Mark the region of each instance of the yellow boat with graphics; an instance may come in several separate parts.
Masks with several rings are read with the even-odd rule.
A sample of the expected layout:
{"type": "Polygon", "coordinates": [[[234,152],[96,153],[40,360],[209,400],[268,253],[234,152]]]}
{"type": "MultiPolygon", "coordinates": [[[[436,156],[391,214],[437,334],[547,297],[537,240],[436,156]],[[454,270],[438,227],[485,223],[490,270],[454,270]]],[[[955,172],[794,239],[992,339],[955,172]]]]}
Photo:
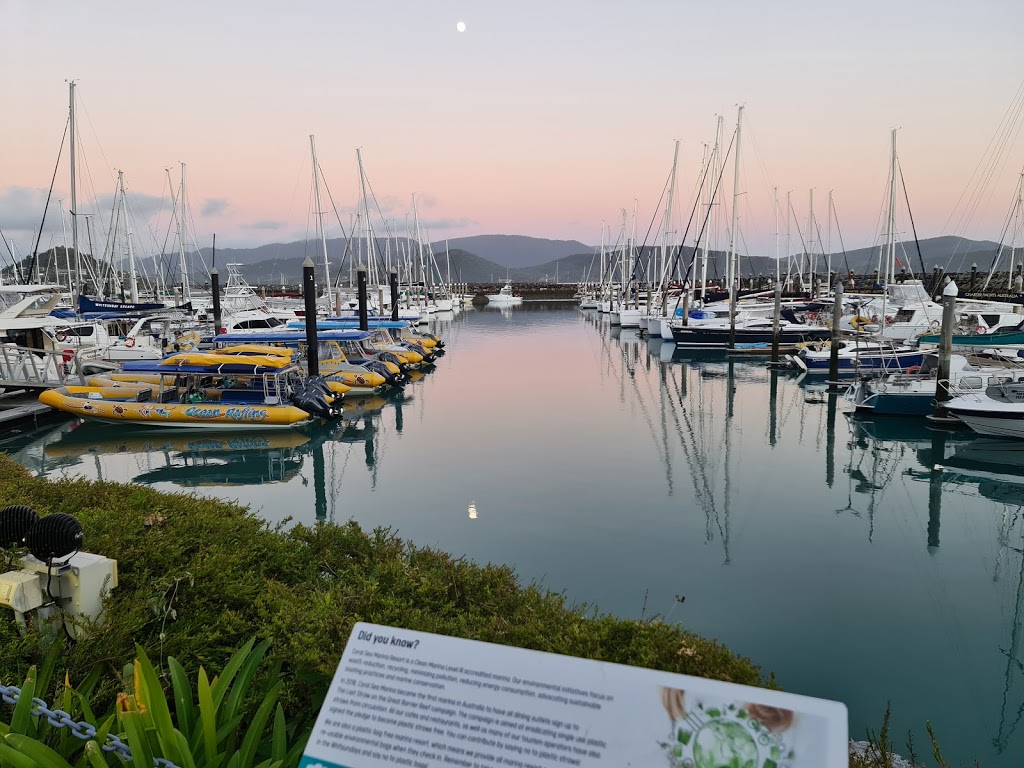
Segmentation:
{"type": "Polygon", "coordinates": [[[139,425],[147,427],[233,430],[290,428],[318,419],[332,420],[341,416],[341,396],[320,378],[306,379],[299,368],[284,356],[252,356],[241,360],[236,356],[184,352],[159,361],[129,362],[117,379],[98,377],[90,380],[90,386],[67,386],[49,390],[40,395],[40,401],[54,408],[92,421],[139,425]],[[145,378],[131,381],[123,376],[138,375],[145,378]]]}

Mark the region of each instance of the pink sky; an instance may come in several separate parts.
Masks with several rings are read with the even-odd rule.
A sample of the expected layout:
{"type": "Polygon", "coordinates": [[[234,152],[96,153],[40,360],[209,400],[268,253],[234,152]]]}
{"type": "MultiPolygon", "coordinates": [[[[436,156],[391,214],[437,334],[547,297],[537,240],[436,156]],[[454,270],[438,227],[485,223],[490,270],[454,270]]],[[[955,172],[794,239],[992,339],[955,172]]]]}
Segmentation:
{"type": "MultiPolygon", "coordinates": [[[[833,189],[847,247],[874,244],[887,175],[890,127],[900,126],[900,155],[921,237],[957,233],[947,221],[1024,78],[1024,58],[1017,37],[1024,24],[1024,3],[984,0],[968,4],[870,0],[854,4],[727,2],[703,5],[680,2],[432,2],[378,3],[182,2],[171,5],[119,2],[101,4],[5,3],[0,10],[0,226],[22,252],[30,250],[66,118],[68,77],[79,81],[81,147],[96,194],[110,196],[115,168],[122,168],[141,209],[165,196],[164,212],[148,222],[161,241],[169,215],[163,168],[188,162],[189,196],[200,244],[241,246],[302,239],[311,223],[309,133],[316,134],[320,162],[337,204],[349,211],[359,198],[354,148],[360,144],[373,190],[389,215],[403,220],[415,191],[432,239],[497,232],[598,242],[602,220],[618,225],[620,209],[639,199],[639,230],[646,229],[669,171],[674,139],[680,138],[679,198],[687,200],[697,178],[703,142],[712,140],[716,112],[732,131],[737,103],[746,103],[741,181],[743,237],[754,252],[774,252],[771,185],[791,191],[803,227],[809,188],[815,187],[823,227],[826,192],[833,189]]],[[[1024,159],[1024,142],[1013,136],[965,234],[977,238],[998,239],[1024,159]]],[[[54,196],[69,199],[66,160],[60,169],[54,196]]],[[[42,246],[60,225],[55,217],[42,246]]]]}

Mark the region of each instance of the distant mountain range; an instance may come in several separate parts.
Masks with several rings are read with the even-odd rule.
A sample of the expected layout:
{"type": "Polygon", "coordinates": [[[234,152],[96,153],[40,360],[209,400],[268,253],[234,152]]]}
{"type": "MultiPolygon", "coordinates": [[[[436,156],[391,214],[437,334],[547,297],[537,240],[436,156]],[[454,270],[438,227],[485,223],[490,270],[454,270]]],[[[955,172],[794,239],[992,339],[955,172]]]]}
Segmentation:
{"type": "MultiPolygon", "coordinates": [[[[491,283],[503,281],[507,275],[514,283],[598,281],[600,274],[599,259],[594,248],[577,241],[562,241],[510,235],[483,235],[449,240],[447,255],[443,241],[431,245],[440,274],[447,276],[449,268],[453,281],[472,283],[491,283]]],[[[322,262],[321,252],[314,241],[300,241],[292,243],[267,245],[248,249],[217,249],[216,260],[224,282],[228,263],[241,264],[240,271],[250,284],[296,284],[300,281],[302,263],[307,256],[320,266],[322,262]]],[[[922,260],[928,273],[937,265],[953,271],[968,271],[974,262],[982,273],[987,272],[998,246],[996,242],[964,240],[953,237],[937,237],[920,241],[920,258],[913,242],[898,244],[897,259],[908,271],[920,275],[922,260]]],[[[858,274],[871,273],[878,265],[879,247],[872,247],[832,255],[833,271],[851,270],[858,274]]],[[[349,272],[347,248],[356,248],[341,238],[328,241],[327,248],[333,278],[340,271],[349,272]]],[[[770,275],[775,273],[775,258],[741,255],[740,264],[741,275],[770,275]]],[[[380,239],[375,242],[377,254],[419,252],[414,242],[402,239],[388,243],[380,239]]],[[[708,278],[721,278],[725,273],[726,253],[712,252],[708,268],[708,278]]],[[[166,273],[177,273],[178,255],[167,254],[161,259],[166,273]]],[[[685,247],[677,256],[684,272],[693,258],[693,248],[685,247]]],[[[646,248],[640,259],[639,273],[646,275],[653,249],[646,248]]],[[[140,264],[140,272],[155,274],[152,261],[147,259],[140,264]]],[[[212,251],[206,247],[200,251],[208,267],[212,264],[212,251]]],[[[825,256],[816,255],[819,274],[825,271],[825,256]]],[[[54,259],[44,254],[40,258],[44,269],[53,264],[54,259]]],[[[805,273],[807,257],[793,256],[794,262],[801,261],[805,273]]],[[[789,261],[784,258],[780,270],[786,271],[789,261]]],[[[61,249],[58,264],[66,263],[61,249]]]]}

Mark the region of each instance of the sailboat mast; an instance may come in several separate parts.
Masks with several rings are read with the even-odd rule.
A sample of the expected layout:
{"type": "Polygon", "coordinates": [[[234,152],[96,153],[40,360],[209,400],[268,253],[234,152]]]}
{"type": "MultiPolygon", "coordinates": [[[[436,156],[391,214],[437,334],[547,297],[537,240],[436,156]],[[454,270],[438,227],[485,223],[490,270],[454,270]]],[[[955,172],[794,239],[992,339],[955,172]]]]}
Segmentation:
{"type": "Polygon", "coordinates": [[[810,283],[813,295],[815,279],[817,275],[817,266],[816,255],[813,248],[814,238],[814,219],[813,196],[813,187],[809,192],[808,227],[808,239],[807,243],[808,255],[808,279],[810,283]]]}
{"type": "Polygon", "coordinates": [[[775,268],[775,283],[778,284],[780,280],[780,236],[779,223],[778,200],[778,188],[776,185],[773,189],[775,228],[775,253],[776,251],[775,259],[776,263],[775,268]]]}
{"type": "Polygon", "coordinates": [[[741,129],[743,106],[739,105],[737,114],[736,143],[734,161],[734,177],[732,215],[730,242],[729,270],[730,278],[729,288],[730,294],[730,347],[734,346],[735,336],[736,309],[739,275],[736,245],[738,236],[738,204],[739,200],[741,129]]]}
{"type": "Polygon", "coordinates": [[[792,255],[791,232],[791,214],[792,210],[791,201],[791,195],[792,191],[787,191],[787,211],[786,234],[787,266],[787,284],[789,283],[792,273],[792,255]]]}
{"type": "Polygon", "coordinates": [[[131,230],[130,221],[128,217],[123,175],[123,171],[118,170],[118,180],[121,198],[121,203],[122,217],[124,221],[127,244],[129,265],[130,287],[131,303],[138,303],[139,299],[135,260],[132,239],[133,234],[131,230]]]}
{"type": "Polygon", "coordinates": [[[367,260],[369,267],[370,280],[374,284],[379,284],[377,271],[373,263],[373,250],[370,239],[371,233],[368,204],[367,188],[361,153],[361,148],[357,147],[356,149],[358,168],[363,201],[364,221],[364,230],[366,239],[367,255],[367,260]]]}
{"type": "MultiPolygon", "coordinates": [[[[70,259],[70,253],[68,249],[67,232],[63,206],[62,205],[62,200],[58,199],[58,203],[62,227],[65,256],[66,277],[68,282],[69,293],[74,295],[74,285],[70,259]]],[[[59,283],[59,280],[54,281],[59,283]]]]}
{"type": "Polygon", "coordinates": [[[82,290],[81,261],[79,252],[77,222],[76,164],[76,134],[75,83],[72,79],[69,83],[69,105],[70,163],[71,218],[72,240],[72,245],[75,255],[75,284],[72,299],[76,313],[79,305],[78,301],[82,290]]]}
{"type": "Polygon", "coordinates": [[[670,262],[668,252],[676,183],[677,170],[680,141],[676,139],[674,147],[674,153],[665,210],[663,240],[661,258],[662,262],[659,274],[659,290],[663,291],[667,289],[668,272],[670,262]]]}
{"type": "Polygon", "coordinates": [[[827,213],[827,225],[826,240],[828,281],[831,282],[832,278],[832,260],[831,237],[831,227],[833,208],[833,190],[829,190],[828,194],[827,213]]]}
{"type": "Polygon", "coordinates": [[[885,284],[891,284],[894,280],[894,269],[896,253],[895,211],[896,201],[897,148],[896,141],[897,129],[893,128],[891,132],[891,176],[888,221],[888,261],[886,265],[885,284]]]}
{"type": "Polygon", "coordinates": [[[186,226],[185,221],[185,164],[181,162],[181,184],[179,198],[178,214],[176,218],[179,247],[179,266],[182,284],[182,303],[186,304],[191,300],[188,271],[184,247],[185,231],[186,226]]]}
{"type": "Polygon", "coordinates": [[[324,268],[326,292],[329,306],[333,307],[333,287],[330,276],[330,271],[327,253],[326,235],[324,221],[324,211],[321,203],[320,186],[320,176],[315,147],[315,135],[310,135],[310,141],[314,180],[314,195],[316,210],[317,232],[320,245],[324,268]]]}
{"type": "Polygon", "coordinates": [[[1012,289],[1014,279],[1015,257],[1017,245],[1017,239],[1022,227],[1022,201],[1024,201],[1024,172],[1019,177],[1017,197],[1015,208],[1013,236],[1012,236],[1007,283],[1007,290],[1012,289]]]}

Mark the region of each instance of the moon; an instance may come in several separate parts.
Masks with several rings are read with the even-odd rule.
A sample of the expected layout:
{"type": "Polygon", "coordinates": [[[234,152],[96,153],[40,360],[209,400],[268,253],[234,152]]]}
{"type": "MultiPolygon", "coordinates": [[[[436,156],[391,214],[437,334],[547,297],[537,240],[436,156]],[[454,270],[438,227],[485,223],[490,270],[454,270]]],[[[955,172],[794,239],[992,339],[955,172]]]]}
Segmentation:
{"type": "Polygon", "coordinates": [[[466,29],[466,25],[464,22],[460,21],[456,23],[456,28],[459,33],[464,32],[466,29]]]}

